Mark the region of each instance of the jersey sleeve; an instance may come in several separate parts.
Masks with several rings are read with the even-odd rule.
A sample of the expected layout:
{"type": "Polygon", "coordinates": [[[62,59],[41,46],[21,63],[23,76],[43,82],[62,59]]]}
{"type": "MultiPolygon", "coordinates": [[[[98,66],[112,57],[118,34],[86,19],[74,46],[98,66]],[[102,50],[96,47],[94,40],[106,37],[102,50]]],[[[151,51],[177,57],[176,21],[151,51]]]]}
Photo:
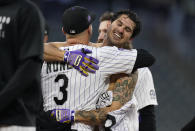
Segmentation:
{"type": "Polygon", "coordinates": [[[106,46],[99,49],[99,51],[100,55],[98,59],[99,61],[100,72],[104,74],[106,76],[110,76],[112,74],[123,73],[130,74],[132,71],[136,60],[137,54],[137,50],[134,49],[130,50],[124,50],[126,49],[121,50],[115,47],[110,47],[106,46]]]}
{"type": "Polygon", "coordinates": [[[140,68],[142,69],[138,69],[138,79],[135,89],[134,94],[138,103],[138,109],[142,109],[142,108],[147,106],[150,105],[158,105],[157,101],[156,94],[154,86],[153,79],[152,75],[149,69],[147,68],[140,68]]]}

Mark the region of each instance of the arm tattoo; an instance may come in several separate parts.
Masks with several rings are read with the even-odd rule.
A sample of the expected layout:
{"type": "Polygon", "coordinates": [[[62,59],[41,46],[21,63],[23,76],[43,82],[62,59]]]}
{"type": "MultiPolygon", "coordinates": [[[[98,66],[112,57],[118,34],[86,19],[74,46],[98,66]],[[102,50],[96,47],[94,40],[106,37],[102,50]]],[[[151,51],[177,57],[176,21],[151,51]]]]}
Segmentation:
{"type": "Polygon", "coordinates": [[[106,119],[106,116],[108,112],[103,108],[101,109],[100,109],[89,111],[77,111],[75,114],[75,122],[80,122],[90,125],[98,125],[103,124],[106,119]]]}
{"type": "Polygon", "coordinates": [[[135,85],[137,81],[138,75],[136,71],[134,74],[133,74],[129,77],[126,76],[119,79],[118,78],[115,84],[115,86],[113,90],[113,101],[118,101],[122,106],[127,102],[131,100],[135,86],[135,85]]]}

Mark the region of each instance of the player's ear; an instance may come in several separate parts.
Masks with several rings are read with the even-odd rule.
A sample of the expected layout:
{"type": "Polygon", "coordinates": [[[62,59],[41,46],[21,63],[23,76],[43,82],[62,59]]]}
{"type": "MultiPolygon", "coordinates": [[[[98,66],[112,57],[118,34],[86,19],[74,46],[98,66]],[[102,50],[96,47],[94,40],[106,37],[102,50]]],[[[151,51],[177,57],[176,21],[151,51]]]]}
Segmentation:
{"type": "Polygon", "coordinates": [[[92,30],[93,32],[92,26],[91,24],[88,28],[88,32],[91,37],[92,34],[92,30]]]}
{"type": "Polygon", "coordinates": [[[65,36],[66,34],[66,32],[64,32],[64,28],[62,26],[62,31],[65,36]]]}

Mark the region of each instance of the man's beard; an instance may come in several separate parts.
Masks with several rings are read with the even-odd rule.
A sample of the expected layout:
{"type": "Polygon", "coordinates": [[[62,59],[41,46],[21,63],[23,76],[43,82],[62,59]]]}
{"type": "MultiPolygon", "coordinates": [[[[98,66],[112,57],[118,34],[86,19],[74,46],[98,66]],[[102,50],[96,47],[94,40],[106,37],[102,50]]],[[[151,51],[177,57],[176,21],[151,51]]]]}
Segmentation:
{"type": "Polygon", "coordinates": [[[103,43],[103,40],[101,39],[96,42],[98,43],[103,43]]]}
{"type": "Polygon", "coordinates": [[[107,45],[110,46],[116,46],[119,47],[117,45],[119,44],[115,43],[111,38],[110,33],[109,31],[109,35],[108,33],[106,38],[107,42],[107,45]]]}
{"type": "Polygon", "coordinates": [[[126,42],[124,43],[122,48],[127,49],[132,49],[133,48],[131,43],[130,42],[126,42]]]}

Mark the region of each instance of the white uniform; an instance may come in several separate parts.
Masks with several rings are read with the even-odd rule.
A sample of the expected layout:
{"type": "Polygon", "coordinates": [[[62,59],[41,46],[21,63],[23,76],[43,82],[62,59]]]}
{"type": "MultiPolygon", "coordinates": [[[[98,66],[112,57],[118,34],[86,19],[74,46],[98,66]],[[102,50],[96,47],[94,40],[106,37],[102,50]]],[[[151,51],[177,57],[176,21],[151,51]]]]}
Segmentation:
{"type": "MultiPolygon", "coordinates": [[[[76,50],[82,48],[87,48],[93,51],[92,52],[91,56],[99,60],[99,71],[98,69],[94,75],[90,73],[88,77],[83,76],[76,70],[67,66],[66,64],[61,64],[57,62],[53,63],[49,63],[44,62],[42,69],[42,88],[44,104],[44,111],[55,109],[63,109],[65,108],[73,110],[91,110],[95,109],[98,97],[103,90],[107,90],[109,83],[109,76],[116,73],[123,72],[129,74],[131,73],[137,56],[137,51],[135,50],[130,51],[126,50],[121,51],[114,47],[110,47],[106,46],[101,48],[97,48],[84,45],[74,45],[76,46],[63,47],[71,50],[76,50]]],[[[81,123],[77,123],[72,126],[72,129],[76,129],[80,131],[80,129],[87,130],[92,130],[92,127],[81,123]]]]}
{"type": "Polygon", "coordinates": [[[119,114],[113,114],[111,111],[111,114],[115,116],[117,121],[116,126],[115,124],[112,128],[111,127],[112,131],[139,131],[139,114],[138,110],[139,110],[149,105],[158,105],[156,97],[152,75],[149,69],[150,68],[144,67],[146,68],[142,68],[138,69],[138,79],[135,87],[134,94],[136,101],[135,101],[133,96],[132,100],[127,103],[116,112],[119,114]]]}

